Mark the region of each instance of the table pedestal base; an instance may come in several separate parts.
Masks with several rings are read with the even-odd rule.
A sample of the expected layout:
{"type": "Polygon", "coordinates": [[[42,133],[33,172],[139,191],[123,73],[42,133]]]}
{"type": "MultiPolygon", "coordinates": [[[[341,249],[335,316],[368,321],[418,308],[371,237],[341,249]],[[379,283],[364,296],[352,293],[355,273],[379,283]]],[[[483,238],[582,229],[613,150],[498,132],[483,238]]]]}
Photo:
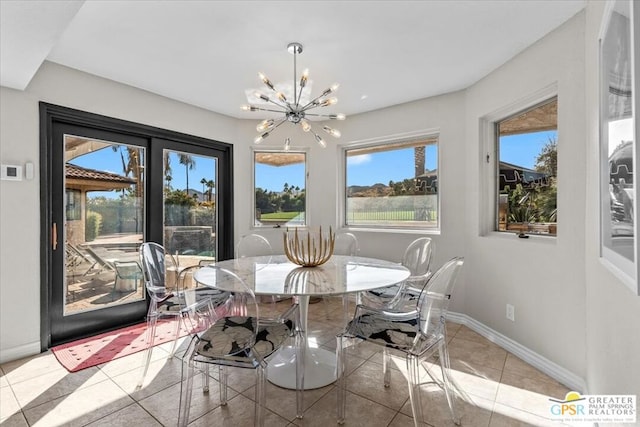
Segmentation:
{"type": "MultiPolygon", "coordinates": [[[[333,383],[336,379],[336,357],[333,352],[319,348],[307,348],[305,354],[305,365],[304,390],[320,388],[333,383]]],[[[283,388],[292,389],[296,389],[296,365],[295,348],[289,346],[283,348],[274,354],[269,361],[268,374],[268,380],[272,383],[283,388]]]]}

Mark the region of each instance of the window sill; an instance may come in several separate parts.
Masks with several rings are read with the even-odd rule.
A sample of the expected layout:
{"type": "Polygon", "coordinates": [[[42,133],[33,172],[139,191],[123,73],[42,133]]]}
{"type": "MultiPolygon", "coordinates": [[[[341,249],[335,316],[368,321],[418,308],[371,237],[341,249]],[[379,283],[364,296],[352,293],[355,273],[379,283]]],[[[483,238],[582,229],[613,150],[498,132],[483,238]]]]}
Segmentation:
{"type": "Polygon", "coordinates": [[[480,236],[483,237],[495,239],[512,240],[516,240],[526,242],[532,242],[544,244],[550,244],[555,245],[557,241],[557,235],[555,236],[535,234],[526,234],[526,238],[517,237],[519,235],[515,232],[508,232],[492,231],[480,236]]]}
{"type": "Polygon", "coordinates": [[[410,228],[404,228],[382,227],[378,228],[368,227],[345,226],[340,228],[340,231],[349,232],[381,233],[390,234],[413,234],[436,235],[440,235],[442,230],[438,229],[432,229],[410,228]]]}

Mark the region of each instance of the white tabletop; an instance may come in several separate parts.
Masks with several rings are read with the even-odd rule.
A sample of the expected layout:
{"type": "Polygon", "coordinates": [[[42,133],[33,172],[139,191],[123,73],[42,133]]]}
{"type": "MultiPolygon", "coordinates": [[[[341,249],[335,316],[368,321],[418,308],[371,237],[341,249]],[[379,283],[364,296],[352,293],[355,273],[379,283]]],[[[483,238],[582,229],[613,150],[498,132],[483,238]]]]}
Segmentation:
{"type": "MultiPolygon", "coordinates": [[[[259,295],[335,295],[370,290],[389,286],[401,282],[411,275],[407,268],[399,264],[379,259],[360,257],[334,255],[324,265],[304,268],[290,262],[285,255],[249,257],[216,262],[216,266],[230,270],[239,276],[259,295]]],[[[227,291],[237,291],[230,283],[216,283],[215,270],[204,267],[195,272],[194,277],[196,281],[204,285],[227,291]]]]}

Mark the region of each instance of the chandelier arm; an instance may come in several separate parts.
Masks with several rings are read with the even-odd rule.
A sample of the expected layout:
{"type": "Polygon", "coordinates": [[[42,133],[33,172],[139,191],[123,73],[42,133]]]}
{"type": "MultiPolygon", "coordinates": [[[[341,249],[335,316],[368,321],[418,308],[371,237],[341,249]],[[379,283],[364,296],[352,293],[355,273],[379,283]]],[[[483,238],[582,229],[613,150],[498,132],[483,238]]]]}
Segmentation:
{"type": "Polygon", "coordinates": [[[313,105],[313,104],[324,96],[326,95],[322,94],[315,98],[299,110],[303,112],[307,110],[308,109],[313,108],[319,106],[319,104],[317,105],[313,105]]]}
{"type": "Polygon", "coordinates": [[[327,114],[321,114],[309,113],[305,113],[305,116],[322,117],[328,118],[331,119],[336,119],[331,117],[333,115],[327,114]]]}
{"type": "Polygon", "coordinates": [[[305,87],[301,86],[299,92],[297,100],[295,104],[296,108],[299,108],[299,101],[301,100],[302,92],[304,88],[305,87]]]}
{"type": "Polygon", "coordinates": [[[326,143],[322,138],[310,124],[310,134],[311,132],[314,136],[314,138],[322,148],[325,148],[326,147],[326,143]]]}
{"type": "Polygon", "coordinates": [[[271,133],[272,132],[276,129],[281,125],[287,121],[287,119],[286,117],[282,119],[272,128],[271,128],[269,132],[271,133]]]}
{"type": "Polygon", "coordinates": [[[289,104],[281,104],[275,101],[270,98],[269,99],[268,103],[269,102],[277,106],[282,108],[286,111],[290,111],[291,110],[290,106],[287,105],[289,104]]]}
{"type": "Polygon", "coordinates": [[[255,110],[258,111],[265,111],[279,113],[285,113],[289,111],[288,109],[279,110],[269,109],[265,108],[255,107],[255,110]]]}

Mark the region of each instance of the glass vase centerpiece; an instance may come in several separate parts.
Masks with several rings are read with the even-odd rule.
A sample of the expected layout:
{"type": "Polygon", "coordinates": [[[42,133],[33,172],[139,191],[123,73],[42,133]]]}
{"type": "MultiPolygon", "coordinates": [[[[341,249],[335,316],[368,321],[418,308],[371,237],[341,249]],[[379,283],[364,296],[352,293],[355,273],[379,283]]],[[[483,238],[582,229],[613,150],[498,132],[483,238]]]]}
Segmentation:
{"type": "Polygon", "coordinates": [[[296,228],[292,230],[287,229],[284,234],[284,248],[287,258],[294,263],[304,267],[313,267],[321,265],[327,262],[333,254],[335,241],[335,235],[330,226],[328,234],[323,234],[321,226],[318,231],[310,230],[300,230],[296,228]]]}

